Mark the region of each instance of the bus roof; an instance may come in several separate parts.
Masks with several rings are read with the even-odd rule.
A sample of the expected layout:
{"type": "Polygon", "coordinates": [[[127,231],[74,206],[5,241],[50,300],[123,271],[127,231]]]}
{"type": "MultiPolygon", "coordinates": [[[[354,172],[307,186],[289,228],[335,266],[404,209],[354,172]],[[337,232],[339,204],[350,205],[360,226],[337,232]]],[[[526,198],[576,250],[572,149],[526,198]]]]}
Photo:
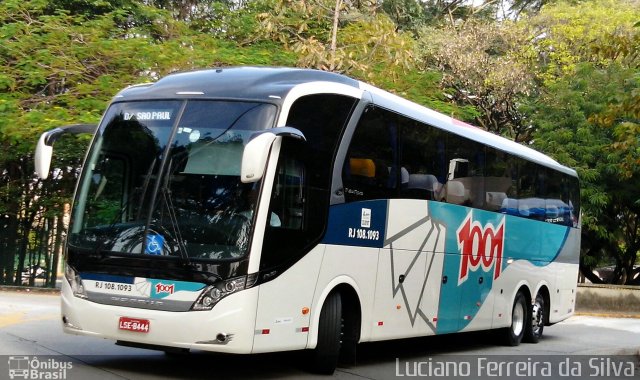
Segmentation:
{"type": "Polygon", "coordinates": [[[210,69],[176,73],[164,77],[157,82],[132,86],[121,91],[116,97],[123,97],[131,100],[176,98],[183,95],[190,96],[198,95],[202,98],[210,99],[267,100],[277,103],[287,95],[291,89],[298,85],[313,82],[321,82],[338,83],[359,89],[359,82],[355,80],[342,75],[323,71],[306,69],[262,67],[231,67],[227,68],[210,69]]]}
{"type": "Polygon", "coordinates": [[[116,95],[114,101],[129,100],[162,99],[189,97],[196,97],[204,99],[230,99],[268,101],[277,104],[282,105],[286,97],[295,87],[311,83],[336,84],[340,87],[348,86],[370,94],[374,104],[405,115],[411,118],[534,162],[573,176],[577,176],[575,170],[562,165],[548,156],[528,147],[450,117],[370,85],[339,74],[309,69],[265,67],[230,67],[228,68],[208,69],[171,74],[154,83],[142,84],[128,87],[116,95]]]}

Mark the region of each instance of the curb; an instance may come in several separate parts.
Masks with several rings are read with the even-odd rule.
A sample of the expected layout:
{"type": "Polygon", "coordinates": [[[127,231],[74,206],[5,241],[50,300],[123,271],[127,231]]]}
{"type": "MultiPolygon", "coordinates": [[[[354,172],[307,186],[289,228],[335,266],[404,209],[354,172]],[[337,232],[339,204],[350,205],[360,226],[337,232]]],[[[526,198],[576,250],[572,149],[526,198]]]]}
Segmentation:
{"type": "Polygon", "coordinates": [[[621,313],[603,311],[601,312],[576,311],[573,315],[580,316],[587,316],[607,318],[619,318],[636,319],[640,319],[640,313],[633,314],[621,313]]]}
{"type": "Polygon", "coordinates": [[[0,291],[14,292],[23,293],[28,293],[47,294],[56,295],[60,294],[60,289],[56,288],[31,287],[0,285],[0,291]]]}
{"type": "Polygon", "coordinates": [[[606,284],[592,284],[580,283],[576,285],[579,288],[583,288],[587,289],[592,288],[599,289],[597,288],[604,289],[625,290],[640,291],[640,287],[635,285],[628,285],[606,284]]]}

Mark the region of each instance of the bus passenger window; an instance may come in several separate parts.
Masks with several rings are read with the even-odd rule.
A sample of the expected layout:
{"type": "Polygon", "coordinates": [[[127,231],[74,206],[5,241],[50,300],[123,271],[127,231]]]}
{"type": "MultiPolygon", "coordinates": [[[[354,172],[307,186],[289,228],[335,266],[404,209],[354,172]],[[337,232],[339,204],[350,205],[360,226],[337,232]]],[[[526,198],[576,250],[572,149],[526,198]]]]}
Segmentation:
{"type": "Polygon", "coordinates": [[[483,145],[463,137],[451,134],[447,136],[447,144],[446,148],[448,165],[447,182],[445,185],[444,200],[449,203],[474,207],[479,208],[483,208],[486,200],[485,193],[485,151],[483,145]]]}
{"type": "Polygon", "coordinates": [[[573,203],[570,198],[571,189],[570,182],[560,173],[546,168],[545,187],[545,221],[549,223],[558,224],[569,226],[573,226],[577,225],[577,219],[574,208],[573,203]]]}
{"type": "Polygon", "coordinates": [[[366,200],[391,198],[395,197],[398,183],[399,173],[397,166],[397,146],[391,142],[397,140],[397,131],[394,114],[381,109],[369,108],[363,115],[352,138],[343,169],[343,182],[345,189],[345,200],[349,202],[366,200]]]}
{"type": "Polygon", "coordinates": [[[512,197],[516,190],[512,178],[512,172],[508,155],[503,152],[493,148],[487,147],[484,183],[485,191],[484,198],[485,202],[484,209],[491,211],[500,211],[503,205],[510,195],[512,197]]]}
{"type": "Polygon", "coordinates": [[[442,196],[443,185],[446,180],[444,141],[445,136],[442,131],[429,125],[398,115],[398,122],[400,133],[399,145],[401,173],[401,197],[410,199],[431,200],[440,200],[442,196]]]}

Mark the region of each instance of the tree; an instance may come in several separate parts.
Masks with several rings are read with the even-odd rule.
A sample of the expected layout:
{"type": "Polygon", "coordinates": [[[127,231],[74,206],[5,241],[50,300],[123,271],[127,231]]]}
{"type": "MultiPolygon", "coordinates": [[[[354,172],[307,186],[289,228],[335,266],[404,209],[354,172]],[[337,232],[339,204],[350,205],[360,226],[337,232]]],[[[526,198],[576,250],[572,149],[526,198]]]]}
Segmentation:
{"type": "Polygon", "coordinates": [[[263,38],[279,40],[285,47],[297,53],[299,57],[298,66],[314,68],[345,73],[366,78],[371,62],[381,61],[386,62],[391,71],[395,72],[394,68],[409,68],[413,62],[412,49],[412,40],[409,35],[396,31],[396,26],[385,14],[378,12],[376,4],[321,0],[304,1],[294,0],[282,0],[277,3],[273,12],[260,14],[263,38]]]}
{"type": "Polygon", "coordinates": [[[519,102],[533,91],[535,87],[532,65],[532,55],[526,48],[528,39],[522,28],[512,23],[488,23],[477,21],[469,21],[459,27],[447,26],[441,29],[426,27],[421,30],[419,36],[419,46],[420,56],[427,68],[435,68],[443,72],[442,87],[449,92],[451,100],[460,105],[469,105],[477,111],[474,123],[491,132],[505,136],[520,142],[528,142],[531,137],[531,128],[529,123],[519,109],[519,102]]]}
{"type": "Polygon", "coordinates": [[[593,116],[590,120],[601,126],[611,128],[615,137],[614,148],[621,151],[623,159],[620,164],[621,174],[630,178],[640,163],[640,143],[637,138],[640,133],[640,48],[640,21],[634,25],[634,29],[624,30],[617,30],[610,34],[608,38],[593,47],[593,52],[603,60],[607,60],[623,68],[628,68],[631,72],[624,87],[624,91],[619,91],[603,112],[593,116]]]}
{"type": "Polygon", "coordinates": [[[594,54],[594,46],[606,46],[610,37],[624,30],[629,30],[640,17],[640,12],[636,2],[632,0],[594,0],[577,2],[563,1],[545,6],[540,13],[521,21],[528,28],[528,32],[532,37],[531,44],[538,56],[540,71],[539,79],[545,84],[552,82],[558,78],[572,75],[577,65],[583,62],[591,62],[598,65],[607,65],[610,60],[602,54],[594,54]]]}
{"type": "Polygon", "coordinates": [[[591,122],[590,117],[608,109],[611,97],[628,89],[627,81],[633,75],[631,71],[613,65],[604,70],[595,68],[593,64],[583,63],[577,67],[575,75],[555,82],[536,103],[534,116],[538,129],[535,135],[535,146],[576,169],[581,177],[582,197],[584,254],[582,260],[583,267],[589,272],[603,259],[603,253],[616,260],[615,282],[632,282],[633,267],[640,244],[640,207],[637,190],[640,186],[640,168],[635,168],[631,176],[623,176],[623,168],[620,164],[624,152],[613,148],[615,137],[614,131],[591,122]]]}
{"type": "MultiPolygon", "coordinates": [[[[582,268],[587,274],[608,256],[615,260],[614,282],[640,284],[634,265],[640,245],[640,204],[637,190],[640,186],[640,166],[629,167],[623,164],[624,158],[630,152],[615,145],[618,138],[616,128],[604,127],[593,120],[617,105],[612,105],[611,101],[637,87],[637,72],[613,63],[605,68],[599,68],[591,62],[577,65],[575,75],[557,80],[546,88],[544,95],[531,107],[536,110],[532,118],[536,123],[535,146],[568,165],[577,168],[582,184],[583,226],[583,247],[582,268]]],[[[637,139],[634,149],[638,147],[637,139]]]]}
{"type": "Polygon", "coordinates": [[[616,262],[612,282],[638,283],[640,279],[634,267],[640,245],[640,205],[638,193],[640,170],[638,162],[640,144],[636,135],[639,115],[637,98],[639,85],[637,53],[638,36],[632,25],[640,16],[640,12],[631,2],[603,0],[576,4],[560,3],[546,7],[528,23],[538,36],[534,41],[534,46],[539,55],[540,68],[538,72],[540,97],[529,101],[522,109],[537,130],[534,140],[536,146],[565,164],[577,168],[582,182],[583,216],[583,248],[581,260],[583,272],[588,276],[594,267],[608,260],[616,262]]]}
{"type": "Polygon", "coordinates": [[[382,9],[397,26],[398,29],[417,33],[418,28],[426,22],[424,4],[416,0],[384,0],[382,3],[382,9]]]}

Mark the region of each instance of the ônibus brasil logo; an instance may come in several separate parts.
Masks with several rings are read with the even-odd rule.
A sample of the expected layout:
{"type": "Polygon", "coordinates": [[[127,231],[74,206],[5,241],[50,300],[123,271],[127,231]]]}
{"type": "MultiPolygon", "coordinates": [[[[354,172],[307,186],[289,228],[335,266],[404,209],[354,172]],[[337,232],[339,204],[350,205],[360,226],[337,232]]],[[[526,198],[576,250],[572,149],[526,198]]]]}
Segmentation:
{"type": "Polygon", "coordinates": [[[478,221],[474,221],[472,216],[473,212],[469,213],[457,231],[457,239],[458,247],[461,257],[458,285],[464,283],[467,279],[470,272],[474,272],[481,266],[484,272],[489,272],[493,267],[494,271],[493,280],[497,279],[501,275],[503,254],[505,223],[505,218],[504,216],[496,228],[491,222],[483,226],[478,221]]]}

